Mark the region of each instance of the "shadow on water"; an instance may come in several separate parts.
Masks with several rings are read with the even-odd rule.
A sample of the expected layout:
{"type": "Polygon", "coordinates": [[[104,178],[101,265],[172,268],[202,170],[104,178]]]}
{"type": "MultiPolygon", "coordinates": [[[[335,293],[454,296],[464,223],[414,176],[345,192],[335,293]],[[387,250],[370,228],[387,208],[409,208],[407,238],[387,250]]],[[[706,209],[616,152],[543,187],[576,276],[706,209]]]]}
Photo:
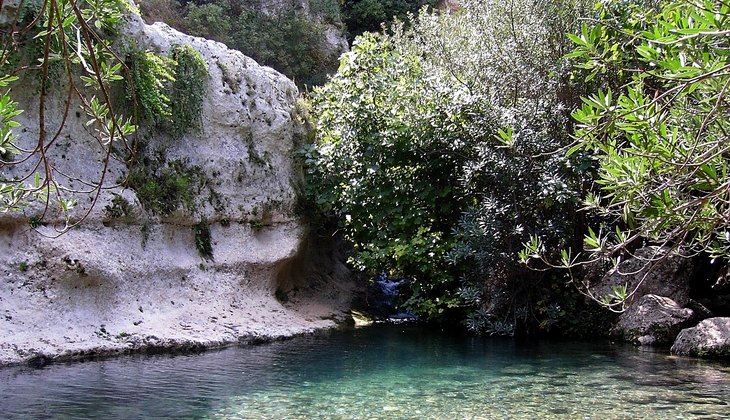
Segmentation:
{"type": "Polygon", "coordinates": [[[41,368],[17,367],[0,369],[0,411],[4,418],[307,418],[462,418],[527,417],[656,418],[684,416],[683,418],[729,418],[730,370],[726,364],[673,357],[660,353],[644,353],[628,347],[601,344],[486,338],[440,333],[409,325],[381,325],[373,327],[297,338],[287,341],[185,355],[140,355],[93,361],[48,365],[41,368]]]}

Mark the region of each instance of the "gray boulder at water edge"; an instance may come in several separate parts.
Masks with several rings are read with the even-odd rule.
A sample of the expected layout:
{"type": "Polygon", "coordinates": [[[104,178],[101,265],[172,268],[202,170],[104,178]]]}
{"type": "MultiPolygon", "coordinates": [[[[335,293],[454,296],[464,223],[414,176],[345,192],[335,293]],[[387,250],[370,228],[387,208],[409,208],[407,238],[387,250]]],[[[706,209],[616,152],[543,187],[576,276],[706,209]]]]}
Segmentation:
{"type": "Polygon", "coordinates": [[[648,345],[670,345],[682,329],[691,326],[695,318],[694,310],[682,308],[673,300],[666,297],[650,294],[644,296],[621,315],[618,323],[611,333],[615,336],[635,344],[648,345]]]}
{"type": "Polygon", "coordinates": [[[704,357],[721,358],[730,359],[730,317],[715,317],[703,321],[695,327],[682,330],[671,348],[671,352],[678,355],[704,357]]]}
{"type": "Polygon", "coordinates": [[[629,303],[638,301],[643,295],[654,294],[668,297],[681,306],[685,306],[689,302],[690,280],[695,270],[694,260],[675,254],[665,255],[668,250],[655,247],[645,247],[634,252],[632,257],[621,262],[616,269],[610,271],[599,281],[590,287],[593,294],[600,297],[613,294],[613,287],[626,286],[629,293],[635,291],[629,303]]]}

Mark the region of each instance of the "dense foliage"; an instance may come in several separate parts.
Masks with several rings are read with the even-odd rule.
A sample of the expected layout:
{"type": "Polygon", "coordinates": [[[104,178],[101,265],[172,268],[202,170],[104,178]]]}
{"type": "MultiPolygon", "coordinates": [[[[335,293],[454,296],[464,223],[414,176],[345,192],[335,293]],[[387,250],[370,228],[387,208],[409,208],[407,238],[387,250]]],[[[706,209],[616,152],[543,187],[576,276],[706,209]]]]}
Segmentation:
{"type": "MultiPolygon", "coordinates": [[[[672,1],[660,6],[653,4],[626,5],[622,2],[605,1],[600,9],[601,20],[591,25],[583,25],[581,34],[570,37],[577,46],[572,55],[589,79],[595,76],[620,81],[621,85],[604,84],[603,88],[584,99],[583,106],[572,114],[579,124],[576,134],[577,144],[572,150],[585,149],[595,153],[600,164],[596,191],[585,199],[586,206],[604,216],[606,222],[592,231],[586,241],[591,250],[590,260],[613,258],[614,263],[629,255],[632,248],[641,243],[657,245],[657,254],[646,263],[665,258],[669,253],[660,250],[671,249],[684,255],[707,253],[717,258],[730,256],[730,222],[727,216],[730,209],[730,191],[727,88],[730,83],[727,33],[730,28],[730,5],[723,2],[706,2],[672,1]]],[[[609,297],[595,297],[619,310],[634,290],[622,290],[609,297]]],[[[539,241],[535,240],[527,253],[539,253],[539,241]]],[[[577,261],[566,257],[564,265],[572,265],[577,261]]]]}
{"type": "Polygon", "coordinates": [[[357,39],[350,54],[343,58],[339,73],[313,96],[318,122],[318,144],[305,150],[311,170],[310,191],[322,208],[335,211],[355,249],[351,262],[372,274],[382,270],[410,279],[411,298],[404,304],[430,319],[467,312],[468,326],[476,331],[513,333],[516,328],[549,327],[563,315],[559,293],[552,293],[566,281],[518,264],[517,253],[531,234],[543,235],[554,249],[571,244],[574,237],[575,208],[583,188],[584,173],[593,163],[581,153],[568,158],[554,151],[570,143],[567,104],[578,101],[561,66],[569,41],[560,35],[574,28],[581,7],[567,9],[562,2],[530,1],[512,3],[464,1],[463,12],[449,16],[423,12],[410,30],[398,25],[390,35],[367,35],[357,39]]]}
{"type": "Polygon", "coordinates": [[[230,37],[230,47],[241,51],[263,65],[271,66],[294,80],[300,87],[320,85],[324,83],[328,74],[334,71],[337,61],[337,52],[332,56],[331,47],[327,45],[326,28],[322,23],[314,21],[294,7],[282,7],[282,9],[272,12],[265,13],[255,9],[244,10],[234,24],[230,37]]]}
{"type": "Polygon", "coordinates": [[[308,149],[308,160],[314,172],[308,185],[317,190],[312,192],[325,210],[334,209],[342,218],[356,252],[353,261],[358,269],[374,272],[386,269],[411,277],[415,288],[428,289],[428,299],[439,299],[439,305],[429,300],[429,310],[441,311],[456,298],[447,291],[454,289],[443,284],[453,277],[444,257],[453,244],[449,231],[457,221],[464,204],[464,196],[456,192],[458,177],[459,134],[467,116],[432,84],[415,57],[401,53],[387,38],[368,35],[359,39],[343,62],[339,72],[325,87],[315,92],[314,109],[319,116],[318,125],[321,147],[308,149]]]}
{"type": "Polygon", "coordinates": [[[130,54],[127,60],[132,82],[128,89],[129,95],[143,121],[168,132],[173,138],[178,139],[188,132],[201,130],[202,123],[200,119],[202,113],[205,85],[208,75],[207,66],[198,52],[187,44],[174,46],[169,57],[161,56],[150,51],[135,51],[130,54]]]}
{"type": "Polygon", "coordinates": [[[178,139],[189,132],[198,132],[203,128],[201,118],[206,85],[209,75],[207,66],[200,54],[189,45],[175,45],[171,51],[174,73],[174,79],[170,85],[171,115],[169,125],[169,131],[173,138],[178,139]]]}
{"type": "Polygon", "coordinates": [[[127,61],[131,76],[133,89],[128,89],[128,95],[133,102],[137,104],[137,111],[140,118],[152,125],[160,125],[172,118],[171,105],[167,87],[174,79],[172,71],[173,62],[170,58],[158,55],[150,51],[138,51],[129,55],[127,61]]]}
{"type": "Polygon", "coordinates": [[[380,32],[383,26],[388,25],[395,19],[405,22],[409,20],[409,15],[414,14],[418,14],[423,7],[428,7],[435,8],[438,2],[437,0],[341,0],[341,7],[342,20],[345,24],[350,35],[354,37],[365,32],[380,32]]]}

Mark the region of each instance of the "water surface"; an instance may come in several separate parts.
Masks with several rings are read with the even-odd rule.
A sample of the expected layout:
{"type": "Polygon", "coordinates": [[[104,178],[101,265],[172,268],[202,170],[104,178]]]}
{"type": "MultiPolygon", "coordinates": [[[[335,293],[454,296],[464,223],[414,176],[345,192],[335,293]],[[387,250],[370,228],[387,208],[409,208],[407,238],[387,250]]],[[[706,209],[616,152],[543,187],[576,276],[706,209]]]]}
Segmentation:
{"type": "Polygon", "coordinates": [[[288,341],[185,355],[126,356],[112,359],[50,365],[42,368],[16,367],[0,369],[0,418],[76,419],[87,418],[316,419],[450,419],[555,418],[600,419],[647,418],[651,419],[730,418],[730,365],[641,351],[628,347],[605,344],[528,341],[448,335],[409,326],[378,326],[369,328],[296,338],[288,341]]]}

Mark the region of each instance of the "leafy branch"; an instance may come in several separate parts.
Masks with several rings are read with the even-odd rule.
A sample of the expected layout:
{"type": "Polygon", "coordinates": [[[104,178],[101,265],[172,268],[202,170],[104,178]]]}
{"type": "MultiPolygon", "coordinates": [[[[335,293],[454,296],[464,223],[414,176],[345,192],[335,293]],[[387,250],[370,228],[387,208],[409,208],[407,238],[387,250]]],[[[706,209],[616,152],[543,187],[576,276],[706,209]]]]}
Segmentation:
{"type": "MultiPolygon", "coordinates": [[[[598,214],[614,229],[600,230],[598,234],[590,230],[584,241],[584,249],[576,255],[564,250],[560,263],[554,265],[536,237],[526,244],[521,256],[523,262],[540,261],[547,267],[573,268],[610,258],[615,268],[626,255],[630,245],[640,241],[658,246],[659,251],[644,263],[648,269],[643,278],[672,253],[688,256],[704,253],[716,259],[728,259],[730,255],[727,238],[730,227],[730,154],[727,92],[730,85],[730,56],[727,52],[727,35],[730,28],[730,5],[723,2],[696,2],[676,1],[668,3],[659,11],[638,10],[617,29],[616,21],[606,17],[614,2],[604,1],[603,18],[590,28],[584,23],[580,35],[569,36],[577,47],[567,57],[576,61],[577,67],[588,71],[587,81],[611,68],[630,75],[619,88],[607,88],[585,98],[581,107],[571,114],[577,123],[575,134],[577,143],[568,153],[583,149],[594,153],[600,166],[594,189],[583,201],[585,208],[598,214]]],[[[607,297],[593,297],[587,284],[579,287],[588,295],[610,308],[620,310],[639,286],[632,291],[620,290],[607,297]]]]}
{"type": "Polygon", "coordinates": [[[136,147],[136,125],[133,117],[125,117],[115,108],[110,91],[113,84],[129,78],[128,69],[111,48],[111,41],[122,23],[124,14],[131,12],[129,4],[122,0],[44,0],[35,14],[27,15],[29,7],[36,4],[27,0],[23,0],[17,9],[3,8],[10,23],[2,35],[0,58],[0,87],[7,89],[0,99],[0,117],[2,121],[0,147],[0,212],[18,211],[36,202],[41,202],[40,215],[33,216],[35,220],[52,219],[53,229],[43,233],[56,236],[79,224],[87,217],[103,190],[116,187],[105,181],[115,150],[126,150],[131,157],[136,147]],[[90,140],[96,143],[100,162],[95,179],[82,179],[65,172],[58,156],[51,151],[51,146],[59,144],[73,106],[79,106],[88,119],[85,124],[90,140]],[[28,73],[36,73],[39,81],[37,108],[38,116],[38,134],[34,140],[13,133],[20,125],[14,118],[22,112],[11,98],[13,86],[29,86],[28,73]],[[47,110],[52,109],[49,96],[65,90],[60,121],[48,121],[47,110]],[[90,204],[76,214],[72,220],[71,213],[80,196],[88,196],[90,204]],[[21,65],[15,57],[29,54],[28,65],[21,65]],[[57,83],[51,76],[59,70],[65,77],[57,83]]]}

